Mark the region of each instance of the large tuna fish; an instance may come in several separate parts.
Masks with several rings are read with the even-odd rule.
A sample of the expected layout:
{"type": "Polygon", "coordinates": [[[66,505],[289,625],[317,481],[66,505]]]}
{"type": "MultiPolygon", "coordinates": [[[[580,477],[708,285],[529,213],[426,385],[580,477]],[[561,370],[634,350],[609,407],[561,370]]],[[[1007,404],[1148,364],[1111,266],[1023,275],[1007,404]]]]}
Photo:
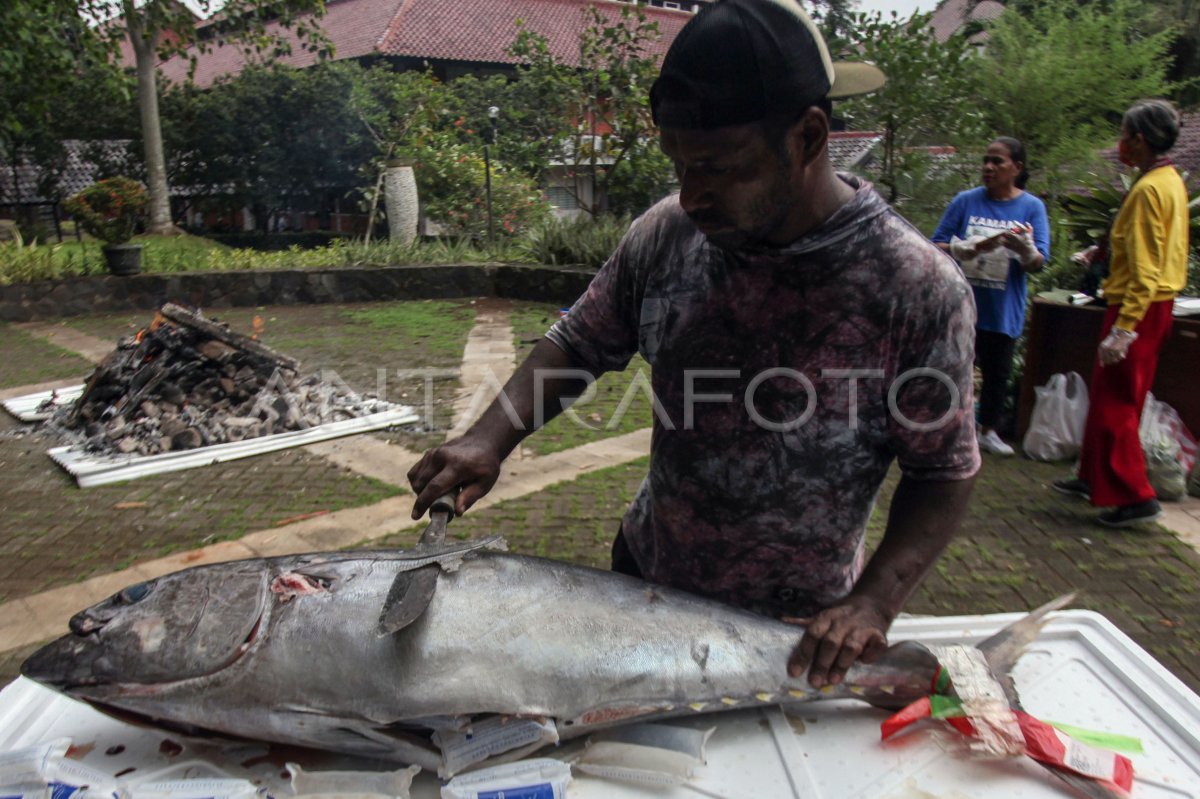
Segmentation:
{"type": "Polygon", "coordinates": [[[795,626],[605,571],[497,551],[503,542],[490,540],[409,551],[341,552],[238,561],[197,567],[132,586],[73,617],[68,634],[35,653],[21,667],[24,675],[114,713],[182,730],[288,743],[413,763],[447,774],[462,766],[443,760],[443,744],[468,727],[486,726],[489,718],[538,720],[546,733],[501,754],[489,749],[487,762],[518,756],[557,738],[568,739],[623,721],[819,698],[854,697],[895,708],[930,693],[938,668],[937,658],[915,642],[895,645],[874,665],[854,665],[842,685],[817,691],[786,674],[786,662],[802,631],[795,626]],[[432,596],[410,587],[432,571],[437,577],[432,596]],[[389,629],[386,618],[410,620],[400,629],[389,629]],[[408,601],[424,607],[397,608],[408,601]]]}

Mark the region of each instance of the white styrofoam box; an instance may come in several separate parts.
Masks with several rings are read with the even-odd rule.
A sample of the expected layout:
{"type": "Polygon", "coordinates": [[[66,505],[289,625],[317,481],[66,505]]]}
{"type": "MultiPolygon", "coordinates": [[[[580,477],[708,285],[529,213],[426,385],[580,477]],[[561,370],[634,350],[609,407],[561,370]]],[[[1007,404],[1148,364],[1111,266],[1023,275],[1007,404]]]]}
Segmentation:
{"type": "MultiPolygon", "coordinates": [[[[1052,774],[1026,758],[1001,762],[971,760],[946,742],[931,721],[911,729],[894,742],[881,743],[879,726],[887,714],[856,702],[815,702],[785,711],[775,708],[698,715],[663,722],[702,729],[717,727],[707,745],[708,761],[688,784],[666,788],[638,788],[577,774],[566,794],[572,799],[673,799],[767,797],[802,797],[806,799],[910,799],[933,796],[960,799],[1062,799],[1070,795],[1052,774]]],[[[1134,799],[1200,799],[1200,698],[1103,617],[1085,610],[1056,613],[1043,632],[1013,673],[1025,708],[1040,719],[1141,738],[1146,752],[1132,756],[1135,770],[1134,799]]],[[[352,763],[338,756],[311,754],[309,763],[295,750],[267,758],[265,745],[247,744],[224,749],[211,743],[195,745],[173,733],[132,727],[21,678],[0,692],[0,752],[66,736],[74,740],[87,764],[113,774],[132,768],[144,774],[187,760],[206,762],[226,774],[253,778],[277,796],[289,795],[280,768],[286,758],[315,770],[353,767],[364,770],[390,770],[396,765],[352,763]],[[183,752],[164,754],[159,747],[167,740],[186,744],[183,752]]],[[[892,640],[913,639],[933,644],[976,643],[1023,614],[899,619],[892,628],[892,640]]],[[[414,799],[437,799],[439,786],[432,774],[420,774],[413,786],[414,799]]],[[[549,752],[549,756],[568,759],[583,743],[575,742],[549,752]]]]}

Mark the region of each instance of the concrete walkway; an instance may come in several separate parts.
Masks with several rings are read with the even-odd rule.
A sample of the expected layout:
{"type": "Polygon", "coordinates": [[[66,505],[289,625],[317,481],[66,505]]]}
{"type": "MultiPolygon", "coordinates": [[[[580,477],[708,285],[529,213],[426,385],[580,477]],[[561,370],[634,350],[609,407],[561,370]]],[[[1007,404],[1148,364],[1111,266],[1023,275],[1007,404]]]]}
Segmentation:
{"type": "Polygon", "coordinates": [[[1200,553],[1200,498],[1190,496],[1181,502],[1163,504],[1164,516],[1159,520],[1159,524],[1174,532],[1186,543],[1200,553]]]}
{"type": "Polygon", "coordinates": [[[92,336],[65,325],[45,322],[17,323],[14,327],[31,335],[39,337],[62,349],[74,352],[93,363],[99,363],[115,348],[112,341],[92,336]]]}
{"type": "Polygon", "coordinates": [[[475,325],[468,335],[460,369],[461,388],[453,406],[453,422],[446,436],[447,440],[460,436],[482,413],[495,398],[514,371],[516,355],[514,336],[509,317],[512,306],[511,301],[495,298],[486,298],[477,303],[475,325]]]}

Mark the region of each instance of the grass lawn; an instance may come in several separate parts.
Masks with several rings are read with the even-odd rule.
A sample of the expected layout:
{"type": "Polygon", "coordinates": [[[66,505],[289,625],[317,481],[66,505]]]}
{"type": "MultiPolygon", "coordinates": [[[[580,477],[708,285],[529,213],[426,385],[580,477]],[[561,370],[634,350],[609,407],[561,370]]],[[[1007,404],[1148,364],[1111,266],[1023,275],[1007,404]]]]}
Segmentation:
{"type": "MultiPolygon", "coordinates": [[[[650,366],[636,354],[624,371],[603,374],[594,384],[595,394],[590,400],[580,401],[524,441],[521,446],[540,456],[606,438],[622,435],[650,426],[652,422],[652,408],[648,397],[649,389],[650,366]],[[645,383],[636,383],[643,378],[645,383]]],[[[544,334],[560,316],[558,305],[537,304],[517,306],[511,318],[517,352],[517,363],[521,363],[544,334]]]]}
{"type": "MultiPolygon", "coordinates": [[[[533,494],[499,503],[487,509],[472,511],[453,521],[448,529],[448,537],[457,540],[475,539],[493,535],[504,535],[512,552],[551,558],[607,569],[611,559],[611,545],[621,519],[647,472],[649,458],[641,458],[626,464],[601,469],[573,479],[566,473],[563,481],[533,494]]],[[[424,528],[391,535],[363,546],[408,548],[414,545],[424,528]]]]}
{"type": "Polygon", "coordinates": [[[22,386],[68,378],[79,378],[81,382],[93,369],[92,363],[74,353],[56,346],[39,337],[33,336],[11,325],[0,323],[0,351],[5,355],[0,361],[0,387],[5,388],[22,386]]]}

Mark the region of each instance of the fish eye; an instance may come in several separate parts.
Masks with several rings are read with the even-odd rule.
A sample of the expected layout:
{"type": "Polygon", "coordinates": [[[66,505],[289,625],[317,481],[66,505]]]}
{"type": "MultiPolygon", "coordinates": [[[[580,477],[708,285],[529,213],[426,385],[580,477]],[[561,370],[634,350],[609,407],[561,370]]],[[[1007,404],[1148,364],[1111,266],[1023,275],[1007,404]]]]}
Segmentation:
{"type": "Polygon", "coordinates": [[[145,582],[130,586],[122,590],[118,595],[119,601],[123,604],[134,604],[142,600],[150,593],[151,587],[151,583],[145,582]]]}

